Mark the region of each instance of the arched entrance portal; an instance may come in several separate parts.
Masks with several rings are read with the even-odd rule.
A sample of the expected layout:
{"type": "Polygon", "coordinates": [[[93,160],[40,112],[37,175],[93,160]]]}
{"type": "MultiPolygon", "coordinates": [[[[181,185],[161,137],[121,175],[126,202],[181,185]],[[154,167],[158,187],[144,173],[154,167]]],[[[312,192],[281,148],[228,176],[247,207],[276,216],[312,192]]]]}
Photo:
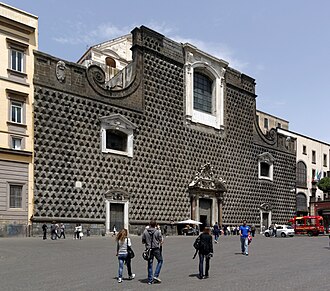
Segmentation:
{"type": "Polygon", "coordinates": [[[105,193],[106,209],[106,233],[112,232],[114,227],[118,231],[124,228],[128,229],[129,224],[128,219],[129,197],[127,192],[120,189],[114,189],[105,193]]]}
{"type": "Polygon", "coordinates": [[[191,205],[191,218],[198,221],[202,222],[201,228],[203,229],[206,225],[213,225],[216,221],[221,225],[223,224],[222,217],[222,209],[224,197],[224,193],[227,192],[227,188],[225,184],[225,181],[221,179],[217,179],[213,177],[213,169],[209,163],[200,168],[196,175],[194,179],[189,185],[189,193],[191,205]]]}

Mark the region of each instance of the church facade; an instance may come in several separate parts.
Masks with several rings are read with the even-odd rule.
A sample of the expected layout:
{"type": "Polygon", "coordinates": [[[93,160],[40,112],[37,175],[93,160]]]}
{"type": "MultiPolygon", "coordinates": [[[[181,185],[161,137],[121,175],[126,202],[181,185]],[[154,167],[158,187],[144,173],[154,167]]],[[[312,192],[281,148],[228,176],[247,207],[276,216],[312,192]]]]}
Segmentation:
{"type": "Polygon", "coordinates": [[[34,180],[35,186],[33,224],[36,231],[43,222],[57,221],[72,225],[80,222],[93,231],[129,228],[131,232],[140,233],[150,219],[155,218],[162,225],[189,218],[201,221],[205,225],[217,222],[228,225],[238,225],[245,219],[251,224],[267,227],[271,223],[286,223],[295,213],[295,194],[291,190],[295,187],[296,159],[296,141],[272,129],[264,136],[258,125],[256,118],[256,99],[254,79],[230,67],[227,62],[210,55],[189,44],[178,43],[142,25],[132,31],[132,61],[123,75],[117,73],[115,81],[107,80],[104,70],[96,65],[84,66],[59,59],[41,52],[35,52],[35,71],[34,78],[35,96],[34,113],[35,151],[34,180]],[[125,83],[119,79],[125,75],[125,83]]]}

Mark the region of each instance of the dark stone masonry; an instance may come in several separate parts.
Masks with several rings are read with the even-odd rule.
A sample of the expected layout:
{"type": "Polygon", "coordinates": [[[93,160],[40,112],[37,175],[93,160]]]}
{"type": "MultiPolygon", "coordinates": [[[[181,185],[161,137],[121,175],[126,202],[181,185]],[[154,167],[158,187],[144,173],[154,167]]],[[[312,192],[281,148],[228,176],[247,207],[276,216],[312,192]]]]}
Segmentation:
{"type": "Polygon", "coordinates": [[[107,88],[104,74],[98,66],[87,67],[64,61],[64,68],[58,68],[60,59],[35,50],[35,74],[34,78],[35,94],[34,114],[35,146],[35,166],[34,229],[39,228],[41,223],[55,220],[70,225],[80,223],[94,231],[100,229],[111,230],[116,221],[120,227],[128,225],[132,232],[138,233],[151,218],[156,218],[161,225],[190,218],[212,223],[219,221],[227,225],[238,225],[246,218],[249,224],[255,223],[258,227],[271,222],[284,223],[295,214],[295,193],[289,190],[295,187],[295,140],[289,139],[272,129],[266,137],[261,132],[256,121],[256,107],[255,80],[229,67],[225,68],[224,80],[223,127],[219,129],[193,122],[186,117],[185,60],[183,45],[173,41],[143,26],[133,30],[133,81],[126,88],[115,90],[107,88]],[[120,121],[134,124],[133,157],[102,152],[102,117],[120,116],[120,121]],[[204,173],[206,181],[211,181],[207,187],[201,186],[198,195],[189,193],[189,186],[197,173],[204,173]],[[271,165],[272,179],[260,179],[260,160],[266,152],[265,161],[271,165]],[[221,181],[227,188],[222,194],[215,189],[212,181],[221,181]],[[205,165],[209,165],[208,171],[201,170],[205,165]],[[206,214],[201,218],[198,214],[206,214]]]}

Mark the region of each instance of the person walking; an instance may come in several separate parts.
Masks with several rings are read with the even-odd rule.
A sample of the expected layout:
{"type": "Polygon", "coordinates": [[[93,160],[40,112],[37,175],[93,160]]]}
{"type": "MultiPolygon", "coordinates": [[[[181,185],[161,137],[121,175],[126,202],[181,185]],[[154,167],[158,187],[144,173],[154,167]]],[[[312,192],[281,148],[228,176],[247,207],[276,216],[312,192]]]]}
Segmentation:
{"type": "Polygon", "coordinates": [[[149,285],[155,283],[153,282],[160,283],[161,283],[161,279],[159,277],[163,262],[162,252],[161,251],[161,247],[163,243],[163,239],[161,233],[156,227],[157,224],[155,220],[151,220],[153,221],[150,221],[149,227],[144,230],[142,237],[142,243],[145,244],[146,249],[151,249],[150,256],[147,266],[148,270],[148,283],[149,285]],[[157,261],[156,269],[153,275],[153,261],[155,257],[157,261]]]}
{"type": "Polygon", "coordinates": [[[255,236],[256,228],[255,224],[253,223],[251,226],[251,234],[253,238],[255,236]]]}
{"type": "Polygon", "coordinates": [[[54,220],[51,225],[51,238],[52,240],[56,240],[58,237],[56,231],[56,223],[54,220]]]}
{"type": "Polygon", "coordinates": [[[43,240],[46,240],[47,238],[47,228],[48,228],[45,222],[42,226],[43,234],[43,240]]]}
{"type": "Polygon", "coordinates": [[[216,221],[213,227],[214,241],[216,243],[218,243],[219,236],[220,230],[219,226],[217,222],[216,221]]]}
{"type": "Polygon", "coordinates": [[[77,228],[77,240],[79,238],[81,240],[83,236],[83,233],[82,226],[80,223],[77,228]]]}
{"type": "Polygon", "coordinates": [[[60,237],[61,239],[62,235],[65,240],[65,227],[63,223],[61,223],[59,229],[60,227],[60,234],[59,239],[60,237]]]}
{"type": "Polygon", "coordinates": [[[213,255],[213,248],[212,237],[210,233],[210,226],[209,228],[208,226],[204,228],[203,232],[199,237],[200,240],[198,252],[199,254],[199,274],[198,278],[201,279],[205,279],[209,277],[210,259],[213,255]],[[205,261],[205,274],[204,271],[204,259],[205,261]]]}
{"type": "Polygon", "coordinates": [[[127,229],[123,229],[117,234],[116,238],[117,244],[117,251],[116,255],[118,258],[119,267],[118,272],[118,283],[122,283],[123,273],[123,269],[124,263],[126,263],[129,279],[131,280],[135,278],[135,274],[132,273],[131,266],[131,257],[130,257],[128,252],[128,248],[131,247],[131,241],[129,237],[128,239],[128,233],[127,229]]]}
{"type": "Polygon", "coordinates": [[[78,232],[79,226],[77,223],[74,229],[74,234],[73,238],[74,240],[79,238],[79,233],[78,232]]]}
{"type": "Polygon", "coordinates": [[[251,230],[249,226],[248,227],[247,223],[245,219],[243,222],[243,225],[240,226],[239,231],[241,244],[241,248],[242,254],[248,256],[248,237],[250,234],[251,230]]]}
{"type": "Polygon", "coordinates": [[[274,226],[272,223],[269,227],[270,232],[270,236],[273,237],[274,235],[274,226]]]}
{"type": "Polygon", "coordinates": [[[163,229],[164,237],[167,237],[167,228],[168,228],[166,224],[165,224],[163,229]]]}
{"type": "Polygon", "coordinates": [[[275,223],[273,227],[273,233],[274,237],[277,237],[277,224],[275,223]]]}

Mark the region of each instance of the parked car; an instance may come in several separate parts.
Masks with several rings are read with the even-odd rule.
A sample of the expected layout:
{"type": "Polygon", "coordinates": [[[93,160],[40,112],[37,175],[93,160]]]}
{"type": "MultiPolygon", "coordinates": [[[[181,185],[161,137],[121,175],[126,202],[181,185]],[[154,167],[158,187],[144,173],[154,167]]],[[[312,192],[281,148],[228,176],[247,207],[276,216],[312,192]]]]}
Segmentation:
{"type": "MultiPolygon", "coordinates": [[[[276,236],[280,237],[278,236],[284,237],[291,236],[291,237],[295,235],[295,231],[294,230],[291,226],[287,225],[277,225],[276,232],[276,236]]],[[[269,228],[269,229],[266,230],[264,234],[266,237],[270,237],[272,235],[273,231],[273,230],[269,228]]]]}

